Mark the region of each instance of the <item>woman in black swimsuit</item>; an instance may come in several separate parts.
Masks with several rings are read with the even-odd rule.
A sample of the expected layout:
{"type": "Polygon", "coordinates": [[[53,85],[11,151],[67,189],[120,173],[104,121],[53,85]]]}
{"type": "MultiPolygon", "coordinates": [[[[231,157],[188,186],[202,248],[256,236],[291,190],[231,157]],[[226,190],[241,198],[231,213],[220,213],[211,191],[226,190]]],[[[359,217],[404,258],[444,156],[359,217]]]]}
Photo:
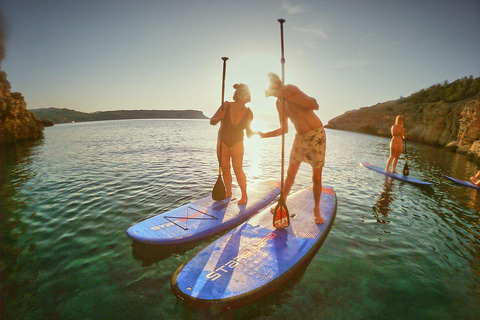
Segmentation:
{"type": "Polygon", "coordinates": [[[237,204],[241,205],[246,204],[248,200],[246,189],[246,177],[243,168],[244,144],[243,145],[244,133],[246,129],[247,137],[251,137],[254,133],[250,126],[253,119],[253,113],[246,105],[251,99],[250,91],[247,85],[243,84],[236,84],[232,87],[236,90],[233,96],[234,102],[225,101],[210,120],[210,125],[215,125],[221,121],[219,133],[219,138],[217,142],[217,156],[219,157],[220,146],[222,149],[222,154],[221,165],[224,181],[226,188],[226,197],[232,196],[232,179],[230,163],[231,162],[237,181],[243,195],[237,204]]]}

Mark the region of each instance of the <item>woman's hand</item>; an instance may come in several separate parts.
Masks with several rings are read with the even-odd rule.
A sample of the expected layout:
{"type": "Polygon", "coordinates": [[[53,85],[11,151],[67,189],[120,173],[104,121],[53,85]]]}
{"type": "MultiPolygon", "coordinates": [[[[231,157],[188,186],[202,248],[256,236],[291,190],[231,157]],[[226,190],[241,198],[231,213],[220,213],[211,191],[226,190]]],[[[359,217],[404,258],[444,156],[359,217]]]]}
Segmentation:
{"type": "Polygon", "coordinates": [[[259,131],[255,131],[254,134],[258,134],[260,138],[265,138],[265,134],[263,132],[259,131]]]}
{"type": "Polygon", "coordinates": [[[222,120],[225,116],[225,112],[220,107],[215,114],[210,120],[210,124],[213,125],[215,125],[222,120]]]}
{"type": "Polygon", "coordinates": [[[217,112],[217,118],[221,120],[222,118],[223,120],[225,116],[225,112],[220,110],[217,112]]]}

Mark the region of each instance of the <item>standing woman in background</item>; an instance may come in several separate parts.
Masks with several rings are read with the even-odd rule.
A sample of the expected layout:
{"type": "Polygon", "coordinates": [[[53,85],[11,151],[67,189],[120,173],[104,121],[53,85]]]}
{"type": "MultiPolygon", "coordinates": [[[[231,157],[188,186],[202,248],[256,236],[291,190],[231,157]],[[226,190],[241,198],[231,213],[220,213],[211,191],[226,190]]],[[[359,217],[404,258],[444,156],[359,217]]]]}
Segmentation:
{"type": "Polygon", "coordinates": [[[387,163],[385,170],[387,172],[396,173],[396,166],[403,149],[403,140],[406,139],[406,131],[403,125],[404,121],[403,116],[399,115],[396,117],[395,124],[391,128],[392,138],[390,144],[390,156],[387,163]],[[389,170],[390,165],[392,165],[392,171],[389,170]]]}
{"type": "Polygon", "coordinates": [[[475,185],[478,186],[480,186],[480,169],[475,176],[470,177],[470,181],[475,185]]]}
{"type": "Polygon", "coordinates": [[[246,129],[247,137],[251,137],[254,133],[251,129],[251,123],[253,119],[253,113],[250,108],[245,105],[251,101],[251,97],[249,87],[244,84],[236,84],[232,87],[236,90],[233,96],[234,102],[225,101],[210,120],[210,125],[215,125],[221,121],[219,133],[219,138],[217,142],[217,157],[221,147],[222,149],[220,162],[226,189],[226,197],[232,196],[232,179],[230,162],[234,170],[237,181],[242,193],[241,198],[238,203],[240,206],[246,204],[248,200],[246,188],[246,176],[243,170],[244,141],[244,131],[246,129]]]}

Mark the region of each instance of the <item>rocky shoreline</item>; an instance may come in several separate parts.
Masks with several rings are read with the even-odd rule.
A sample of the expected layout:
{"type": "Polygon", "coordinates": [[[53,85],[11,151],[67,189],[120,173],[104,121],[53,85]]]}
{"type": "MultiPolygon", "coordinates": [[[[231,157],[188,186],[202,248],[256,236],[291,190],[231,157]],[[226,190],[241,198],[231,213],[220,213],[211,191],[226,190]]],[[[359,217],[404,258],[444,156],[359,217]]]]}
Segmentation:
{"type": "Polygon", "coordinates": [[[404,102],[400,99],[395,101],[389,101],[371,106],[349,111],[328,121],[326,128],[370,134],[381,136],[390,137],[390,129],[394,122],[397,115],[403,114],[405,118],[405,126],[407,130],[408,140],[444,148],[466,155],[470,160],[480,165],[480,101],[479,96],[452,103],[440,102],[419,104],[404,102]]]}
{"type": "Polygon", "coordinates": [[[30,111],[26,109],[26,103],[22,94],[18,92],[11,92],[11,87],[5,72],[0,71],[0,144],[4,144],[14,142],[18,140],[35,139],[43,138],[43,132],[44,126],[43,122],[39,119],[30,111]]]}

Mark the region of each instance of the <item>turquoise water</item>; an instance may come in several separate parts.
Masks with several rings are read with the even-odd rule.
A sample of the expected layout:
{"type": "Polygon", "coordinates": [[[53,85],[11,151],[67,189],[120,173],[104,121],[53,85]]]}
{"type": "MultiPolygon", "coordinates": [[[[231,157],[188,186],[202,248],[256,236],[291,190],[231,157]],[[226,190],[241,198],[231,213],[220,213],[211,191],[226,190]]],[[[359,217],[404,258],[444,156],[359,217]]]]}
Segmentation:
{"type": "MultiPolygon", "coordinates": [[[[234,310],[198,310],[179,301],[171,292],[170,279],[176,268],[210,242],[168,249],[134,244],[125,232],[128,227],[148,216],[166,211],[210,194],[218,173],[215,151],[217,127],[212,127],[206,120],[130,120],[67,124],[46,128],[44,140],[5,147],[1,150],[1,319],[356,319],[480,319],[480,190],[455,185],[441,176],[445,174],[465,180],[477,170],[465,157],[428,146],[408,144],[410,175],[436,183],[432,188],[421,188],[388,178],[359,166],[359,161],[384,166],[388,153],[389,139],[341,131],[327,130],[327,161],[322,182],[334,187],[338,198],[337,216],[329,236],[308,267],[281,290],[250,305],[234,310]]],[[[281,138],[263,139],[246,139],[245,170],[249,182],[280,177],[281,138]]],[[[310,167],[305,163],[300,170],[292,192],[310,185],[310,167]]],[[[286,151],[289,152],[293,134],[286,136],[286,151]]]]}

